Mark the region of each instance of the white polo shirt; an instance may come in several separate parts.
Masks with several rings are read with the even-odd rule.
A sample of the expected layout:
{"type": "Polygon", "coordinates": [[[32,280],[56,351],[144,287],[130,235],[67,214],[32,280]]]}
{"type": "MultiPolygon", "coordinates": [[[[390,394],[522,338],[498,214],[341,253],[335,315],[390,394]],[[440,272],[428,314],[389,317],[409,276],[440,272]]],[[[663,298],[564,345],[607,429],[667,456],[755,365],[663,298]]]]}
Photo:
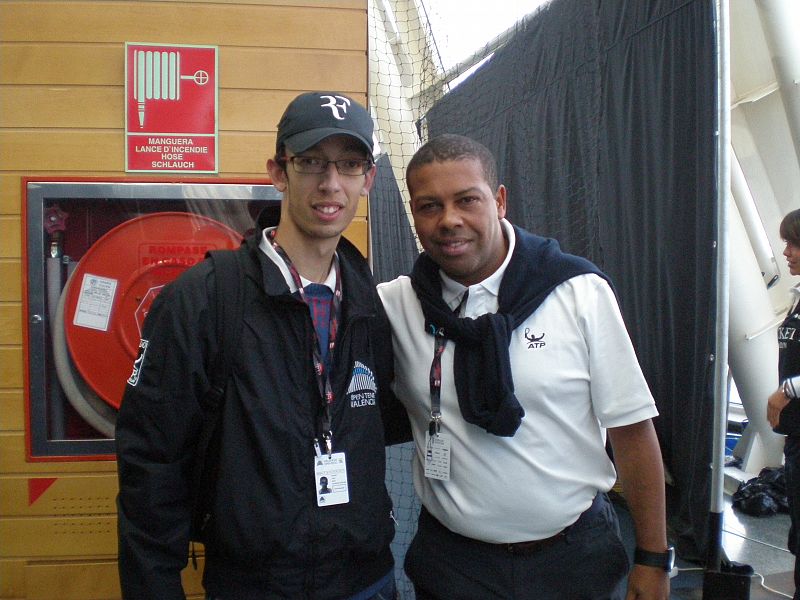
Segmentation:
{"type": "MultiPolygon", "coordinates": [[[[655,405],[641,371],[612,290],[600,276],[589,274],[575,277],[555,287],[539,308],[512,333],[509,351],[516,395],[526,413],[514,437],[498,437],[464,421],[460,413],[453,376],[454,343],[449,341],[442,356],[441,431],[451,438],[450,480],[444,481],[424,477],[425,435],[431,418],[429,375],[435,339],[425,331],[423,313],[408,276],[377,286],[392,326],[396,373],[393,390],[409,411],[417,451],[413,467],[415,488],[427,510],[452,531],[487,542],[510,543],[550,537],[574,522],[591,503],[597,491],[609,491],[617,477],[605,450],[605,428],[632,424],[657,416],[655,405]]],[[[515,245],[514,230],[506,220],[501,222],[509,242],[508,256],[496,273],[470,288],[463,316],[471,317],[497,312],[499,286],[515,245]]],[[[466,288],[442,274],[443,299],[453,308],[457,307],[466,288]]]]}

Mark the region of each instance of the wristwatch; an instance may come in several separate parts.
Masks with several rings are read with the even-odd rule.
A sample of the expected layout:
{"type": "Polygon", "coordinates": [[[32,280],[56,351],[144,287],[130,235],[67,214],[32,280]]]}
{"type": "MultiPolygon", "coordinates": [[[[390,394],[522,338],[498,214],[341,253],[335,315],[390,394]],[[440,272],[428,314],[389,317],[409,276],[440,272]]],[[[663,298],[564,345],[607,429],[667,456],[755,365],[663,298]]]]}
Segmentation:
{"type": "Polygon", "coordinates": [[[637,547],[634,553],[634,563],[636,564],[660,568],[667,572],[671,572],[675,564],[675,552],[674,547],[670,545],[665,552],[655,552],[643,550],[637,547]]]}

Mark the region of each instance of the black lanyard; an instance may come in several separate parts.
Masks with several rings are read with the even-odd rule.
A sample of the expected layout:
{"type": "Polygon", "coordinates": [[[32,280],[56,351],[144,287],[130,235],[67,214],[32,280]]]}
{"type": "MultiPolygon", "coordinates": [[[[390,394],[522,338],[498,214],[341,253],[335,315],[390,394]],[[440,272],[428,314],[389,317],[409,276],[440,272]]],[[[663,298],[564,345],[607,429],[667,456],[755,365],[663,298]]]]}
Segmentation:
{"type": "MultiPolygon", "coordinates": [[[[429,425],[429,434],[431,438],[440,431],[441,419],[441,389],[442,377],[441,358],[447,342],[442,328],[439,328],[434,335],[434,354],[430,370],[429,379],[431,410],[431,419],[429,425]]],[[[459,315],[462,307],[466,305],[469,289],[466,289],[458,305],[454,310],[454,314],[459,315]]]]}
{"type": "MultiPolygon", "coordinates": [[[[319,338],[316,329],[312,327],[314,336],[313,350],[312,352],[315,376],[317,380],[322,407],[321,426],[322,437],[325,442],[327,454],[332,453],[332,440],[330,407],[334,400],[334,395],[331,383],[330,374],[325,368],[320,348],[319,338]]],[[[342,293],[341,277],[339,267],[338,258],[335,254],[333,263],[336,279],[329,319],[328,356],[332,361],[338,327],[338,317],[340,312],[342,293]]],[[[299,273],[289,257],[276,241],[275,236],[276,230],[271,230],[268,234],[272,247],[285,263],[297,288],[301,300],[309,306],[299,273]]]]}

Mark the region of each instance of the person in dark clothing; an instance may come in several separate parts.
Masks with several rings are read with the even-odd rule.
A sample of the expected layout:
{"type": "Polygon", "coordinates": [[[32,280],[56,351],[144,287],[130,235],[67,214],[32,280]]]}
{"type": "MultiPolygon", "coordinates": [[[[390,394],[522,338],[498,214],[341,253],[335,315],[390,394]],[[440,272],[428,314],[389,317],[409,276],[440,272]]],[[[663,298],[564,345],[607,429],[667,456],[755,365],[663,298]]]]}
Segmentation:
{"type": "MultiPolygon", "coordinates": [[[[792,294],[790,311],[778,329],[779,358],[778,371],[780,386],[768,399],[767,417],[775,432],[786,435],[784,450],[785,460],[785,475],[790,514],[790,525],[788,548],[796,557],[800,551],[800,283],[789,290],[792,294]]],[[[780,223],[780,234],[785,243],[784,254],[791,276],[800,276],[800,208],[787,214],[780,223]]],[[[800,564],[796,558],[795,562],[794,577],[795,587],[794,600],[800,600],[800,564]]]]}
{"type": "MultiPolygon", "coordinates": [[[[390,392],[392,360],[389,325],[365,259],[342,235],[374,181],[372,118],[362,106],[337,92],[314,92],[300,95],[289,104],[278,126],[276,155],[266,163],[269,175],[283,197],[278,227],[257,228],[238,250],[245,258],[243,323],[212,445],[215,478],[200,536],[206,549],[203,582],[209,600],[236,600],[285,598],[375,600],[395,597],[391,546],[394,530],[391,501],[385,486],[385,445],[410,439],[405,412],[390,392]],[[337,485],[321,502],[317,487],[323,476],[337,485]]],[[[119,572],[124,599],[184,599],[180,573],[186,565],[189,545],[194,450],[203,421],[202,399],[210,387],[210,368],[221,343],[215,334],[214,299],[227,290],[218,289],[212,261],[206,261],[182,274],[157,296],[144,325],[137,366],[126,388],[117,423],[116,436],[120,490],[118,498],[119,572]]]]}

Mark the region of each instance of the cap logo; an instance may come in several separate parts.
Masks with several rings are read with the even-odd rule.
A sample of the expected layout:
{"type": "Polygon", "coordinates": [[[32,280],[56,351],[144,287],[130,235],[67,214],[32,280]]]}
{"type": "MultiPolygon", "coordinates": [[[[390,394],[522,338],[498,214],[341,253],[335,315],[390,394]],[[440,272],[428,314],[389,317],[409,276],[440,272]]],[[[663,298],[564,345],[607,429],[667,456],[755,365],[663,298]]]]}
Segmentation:
{"type": "Polygon", "coordinates": [[[330,108],[333,116],[338,120],[344,120],[348,108],[350,104],[350,100],[348,98],[341,96],[336,96],[324,95],[320,97],[328,100],[328,104],[323,104],[320,106],[330,108]],[[339,101],[337,104],[337,98],[339,101]]]}

